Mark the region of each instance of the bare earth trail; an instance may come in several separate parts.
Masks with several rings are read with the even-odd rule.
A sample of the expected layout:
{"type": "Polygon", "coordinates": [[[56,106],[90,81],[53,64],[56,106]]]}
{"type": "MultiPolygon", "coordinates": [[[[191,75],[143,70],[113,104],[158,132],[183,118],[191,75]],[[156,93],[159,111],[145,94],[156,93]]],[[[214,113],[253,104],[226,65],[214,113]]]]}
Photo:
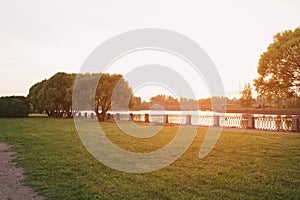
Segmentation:
{"type": "Polygon", "coordinates": [[[18,168],[14,165],[16,164],[10,161],[15,158],[17,154],[18,153],[6,151],[12,147],[12,146],[5,143],[0,143],[0,199],[3,200],[29,200],[33,199],[37,200],[41,200],[45,199],[45,198],[36,194],[33,189],[27,186],[24,186],[21,182],[25,177],[23,174],[24,172],[22,168],[18,168]]]}

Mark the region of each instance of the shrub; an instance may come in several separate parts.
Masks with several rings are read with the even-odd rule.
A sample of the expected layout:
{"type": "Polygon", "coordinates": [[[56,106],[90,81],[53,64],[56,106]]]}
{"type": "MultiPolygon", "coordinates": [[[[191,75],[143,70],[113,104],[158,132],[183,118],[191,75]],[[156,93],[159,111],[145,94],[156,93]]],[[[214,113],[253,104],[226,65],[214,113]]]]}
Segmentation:
{"type": "Polygon", "coordinates": [[[28,117],[29,109],[28,103],[26,97],[22,96],[12,96],[8,97],[0,97],[0,117],[28,117]]]}

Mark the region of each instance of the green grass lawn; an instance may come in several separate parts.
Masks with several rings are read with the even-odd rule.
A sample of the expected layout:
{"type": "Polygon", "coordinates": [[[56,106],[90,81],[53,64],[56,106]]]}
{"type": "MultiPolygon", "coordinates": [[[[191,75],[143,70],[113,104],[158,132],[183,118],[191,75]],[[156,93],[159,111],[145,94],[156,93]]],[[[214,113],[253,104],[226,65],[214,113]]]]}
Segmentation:
{"type": "MultiPolygon", "coordinates": [[[[194,141],[186,153],[175,162],[169,166],[157,171],[141,174],[134,174],[117,171],[102,164],[89,154],[82,144],[76,132],[73,120],[69,119],[62,119],[36,118],[12,119],[0,119],[0,141],[15,145],[13,150],[18,152],[18,156],[14,161],[25,170],[27,177],[24,182],[32,187],[40,194],[52,199],[222,199],[226,198],[235,199],[300,199],[300,134],[286,134],[224,130],[217,144],[209,155],[202,159],[198,159],[198,153],[206,132],[206,128],[200,128],[194,141]]],[[[125,149],[135,152],[148,152],[160,148],[166,144],[173,138],[177,128],[176,126],[167,126],[158,134],[152,138],[146,139],[137,139],[121,133],[118,127],[113,122],[105,122],[100,125],[105,129],[108,137],[116,144],[125,149]]]]}

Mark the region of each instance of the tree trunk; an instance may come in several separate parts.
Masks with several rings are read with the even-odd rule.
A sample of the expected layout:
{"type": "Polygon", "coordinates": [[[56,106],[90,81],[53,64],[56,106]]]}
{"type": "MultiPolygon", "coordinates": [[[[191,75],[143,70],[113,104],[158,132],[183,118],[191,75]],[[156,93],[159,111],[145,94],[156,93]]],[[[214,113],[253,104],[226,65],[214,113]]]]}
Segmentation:
{"type": "Polygon", "coordinates": [[[106,112],[104,111],[100,112],[102,113],[97,112],[99,113],[96,112],[97,118],[99,122],[105,121],[106,116],[106,112]]]}
{"type": "Polygon", "coordinates": [[[102,109],[101,113],[99,113],[99,105],[96,105],[95,107],[95,111],[97,118],[99,122],[104,121],[106,117],[106,113],[108,113],[104,110],[106,109],[102,109]]]}

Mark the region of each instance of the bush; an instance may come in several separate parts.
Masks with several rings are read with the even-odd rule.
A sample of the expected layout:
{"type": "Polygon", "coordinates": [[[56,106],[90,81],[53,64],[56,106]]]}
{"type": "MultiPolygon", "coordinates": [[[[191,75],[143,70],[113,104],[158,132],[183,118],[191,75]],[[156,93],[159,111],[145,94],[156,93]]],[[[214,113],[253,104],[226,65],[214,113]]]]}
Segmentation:
{"type": "Polygon", "coordinates": [[[11,96],[9,97],[0,97],[0,117],[28,117],[29,111],[28,101],[27,101],[26,97],[22,96],[11,96]]]}

